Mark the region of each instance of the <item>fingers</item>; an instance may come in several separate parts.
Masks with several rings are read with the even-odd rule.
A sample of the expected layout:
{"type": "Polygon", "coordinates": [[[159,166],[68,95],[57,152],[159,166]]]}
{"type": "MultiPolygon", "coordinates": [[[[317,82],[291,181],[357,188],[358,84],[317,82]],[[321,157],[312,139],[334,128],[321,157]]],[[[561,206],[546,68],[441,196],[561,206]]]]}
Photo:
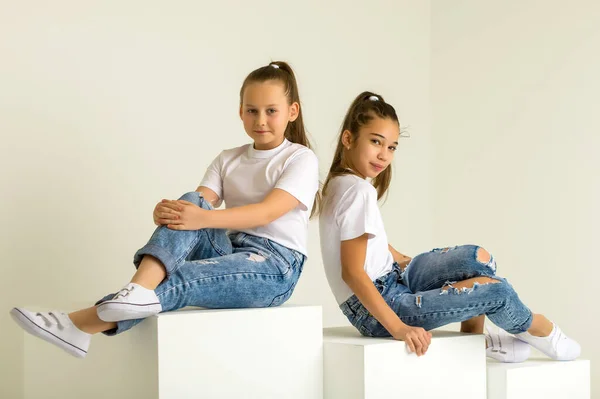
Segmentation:
{"type": "Polygon", "coordinates": [[[427,352],[429,345],[427,342],[427,339],[425,334],[419,334],[419,336],[418,336],[421,346],[421,355],[423,355],[427,352]]]}
{"type": "Polygon", "coordinates": [[[427,351],[431,343],[431,333],[426,331],[421,328],[413,328],[412,331],[408,332],[405,337],[406,344],[410,352],[414,353],[418,356],[424,355],[427,351]]]}
{"type": "Polygon", "coordinates": [[[188,230],[188,228],[183,224],[168,224],[166,227],[172,230],[188,230]]]}
{"type": "Polygon", "coordinates": [[[184,223],[183,221],[179,219],[167,218],[162,218],[157,221],[162,225],[181,225],[184,223]]]}
{"type": "Polygon", "coordinates": [[[417,335],[412,338],[417,356],[422,356],[424,352],[423,351],[423,345],[418,335],[417,335]]]}
{"type": "Polygon", "coordinates": [[[168,210],[179,211],[179,212],[183,210],[182,204],[179,204],[177,201],[163,200],[156,206],[157,211],[158,210],[162,210],[164,211],[168,210]]]}
{"type": "Polygon", "coordinates": [[[171,219],[175,220],[180,219],[180,214],[181,213],[172,211],[168,212],[163,212],[159,211],[154,214],[156,219],[171,219]]]}
{"type": "Polygon", "coordinates": [[[407,347],[408,345],[409,352],[413,353],[416,352],[416,349],[411,337],[407,336],[405,340],[406,342],[407,347]]]}

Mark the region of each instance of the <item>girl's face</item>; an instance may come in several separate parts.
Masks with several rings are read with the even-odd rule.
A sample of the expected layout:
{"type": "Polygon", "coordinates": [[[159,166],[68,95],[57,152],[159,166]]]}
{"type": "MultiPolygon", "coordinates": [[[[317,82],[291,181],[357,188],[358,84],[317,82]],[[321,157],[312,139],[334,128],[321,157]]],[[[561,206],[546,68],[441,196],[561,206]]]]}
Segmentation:
{"type": "Polygon", "coordinates": [[[299,103],[288,104],[288,99],[284,91],[284,87],[283,83],[273,80],[262,82],[254,82],[247,85],[243,94],[242,104],[240,108],[240,116],[243,122],[245,131],[254,140],[254,148],[258,150],[267,150],[275,148],[283,142],[286,128],[289,122],[293,122],[298,117],[299,109],[299,103]]]}
{"type": "Polygon", "coordinates": [[[353,140],[351,132],[347,130],[343,132],[342,141],[347,158],[354,171],[358,173],[364,178],[373,178],[377,176],[391,164],[398,144],[398,139],[400,133],[398,123],[389,118],[383,119],[376,117],[367,124],[362,126],[359,131],[358,138],[353,140]]]}

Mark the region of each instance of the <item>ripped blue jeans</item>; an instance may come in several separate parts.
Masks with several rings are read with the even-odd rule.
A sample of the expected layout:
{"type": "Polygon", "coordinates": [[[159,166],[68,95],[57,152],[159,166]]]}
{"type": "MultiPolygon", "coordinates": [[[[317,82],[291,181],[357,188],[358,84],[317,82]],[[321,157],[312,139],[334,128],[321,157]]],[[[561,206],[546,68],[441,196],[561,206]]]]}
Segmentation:
{"type": "MultiPolygon", "coordinates": [[[[494,258],[482,248],[472,245],[465,245],[451,248],[436,249],[416,256],[403,272],[395,263],[392,271],[374,281],[376,287],[391,308],[405,324],[429,330],[452,323],[465,321],[474,317],[485,314],[493,323],[510,333],[522,333],[530,327],[533,316],[531,312],[521,301],[512,286],[503,278],[496,275],[496,264],[494,258]],[[455,289],[452,284],[475,277],[490,277],[499,282],[481,284],[475,283],[472,288],[455,289]]],[[[389,333],[367,310],[360,302],[355,294],[339,306],[353,326],[364,336],[379,337],[390,337],[389,333]]]]}
{"type": "MultiPolygon", "coordinates": [[[[138,268],[144,255],[150,255],[161,261],[167,272],[167,276],[155,290],[164,312],[191,306],[211,308],[248,308],[280,306],[291,296],[302,271],[306,257],[302,254],[268,239],[243,233],[230,233],[222,229],[205,229],[186,231],[172,230],[162,226],[157,228],[147,244],[134,255],[134,265],[138,268]]],[[[213,209],[197,191],[184,194],[180,199],[188,201],[208,210],[213,209]]],[[[113,335],[126,331],[143,320],[139,319],[118,322],[116,329],[103,332],[107,335],[113,335]]],[[[113,297],[114,293],[103,297],[96,305],[113,297]]]]}

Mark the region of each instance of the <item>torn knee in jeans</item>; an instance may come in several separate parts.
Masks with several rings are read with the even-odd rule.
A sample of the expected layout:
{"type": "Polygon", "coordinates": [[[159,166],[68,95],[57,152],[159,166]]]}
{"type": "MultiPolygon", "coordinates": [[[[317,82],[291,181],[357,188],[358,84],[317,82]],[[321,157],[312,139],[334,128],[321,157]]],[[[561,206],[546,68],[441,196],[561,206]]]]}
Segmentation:
{"type": "Polygon", "coordinates": [[[464,293],[469,294],[479,286],[483,285],[499,283],[501,281],[487,277],[478,277],[458,282],[453,282],[447,281],[441,289],[440,295],[447,295],[451,292],[455,294],[460,294],[464,293]]]}
{"type": "Polygon", "coordinates": [[[484,248],[480,247],[477,250],[476,254],[476,258],[478,262],[490,268],[495,272],[496,270],[496,263],[494,257],[487,251],[484,248]]]}
{"type": "Polygon", "coordinates": [[[490,253],[485,250],[485,249],[480,247],[477,251],[477,260],[481,263],[486,264],[490,261],[491,257],[490,253]]]}

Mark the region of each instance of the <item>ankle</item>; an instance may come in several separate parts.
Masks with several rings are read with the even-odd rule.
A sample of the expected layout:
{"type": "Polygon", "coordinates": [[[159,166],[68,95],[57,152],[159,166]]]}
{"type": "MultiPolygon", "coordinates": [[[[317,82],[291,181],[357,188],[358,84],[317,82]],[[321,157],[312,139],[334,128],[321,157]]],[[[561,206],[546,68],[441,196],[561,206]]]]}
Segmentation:
{"type": "Polygon", "coordinates": [[[534,314],[533,320],[531,325],[527,332],[531,335],[537,337],[548,337],[552,332],[554,328],[554,324],[541,314],[534,314]]]}
{"type": "Polygon", "coordinates": [[[154,290],[157,288],[158,284],[157,284],[153,281],[151,281],[147,279],[141,278],[136,278],[135,275],[130,282],[131,283],[136,284],[146,289],[150,290],[154,290]]]}

